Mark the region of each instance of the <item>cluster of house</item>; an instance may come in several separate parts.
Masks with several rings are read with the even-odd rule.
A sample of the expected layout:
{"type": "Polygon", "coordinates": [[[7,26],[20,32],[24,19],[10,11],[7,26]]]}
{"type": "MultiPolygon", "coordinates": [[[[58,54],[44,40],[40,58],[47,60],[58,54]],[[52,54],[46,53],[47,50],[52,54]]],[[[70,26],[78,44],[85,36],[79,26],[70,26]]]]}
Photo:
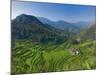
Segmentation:
{"type": "Polygon", "coordinates": [[[70,51],[72,55],[78,55],[79,54],[79,50],[75,48],[72,48],[68,50],[70,51]]]}

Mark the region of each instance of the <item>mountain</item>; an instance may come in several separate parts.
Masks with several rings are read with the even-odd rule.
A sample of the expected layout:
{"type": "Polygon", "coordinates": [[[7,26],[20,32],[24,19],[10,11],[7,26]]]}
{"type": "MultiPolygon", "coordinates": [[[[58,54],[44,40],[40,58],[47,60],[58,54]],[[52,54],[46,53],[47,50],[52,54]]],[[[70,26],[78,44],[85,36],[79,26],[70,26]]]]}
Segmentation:
{"type": "Polygon", "coordinates": [[[80,21],[80,22],[73,23],[74,25],[81,29],[84,29],[92,25],[93,24],[95,23],[88,22],[84,22],[80,21]]]}
{"type": "Polygon", "coordinates": [[[12,31],[11,29],[12,35],[12,40],[32,40],[34,42],[39,42],[43,43],[52,42],[60,43],[63,42],[69,38],[69,36],[74,38],[77,34],[78,35],[79,32],[81,32],[81,34],[80,38],[82,39],[89,38],[94,37],[92,38],[96,37],[94,36],[95,34],[92,35],[92,31],[94,34],[95,28],[94,28],[95,26],[94,25],[90,25],[87,23],[83,22],[73,23],[69,23],[62,20],[56,21],[56,22],[49,20],[45,18],[41,18],[43,19],[41,20],[38,18],[34,16],[23,14],[20,15],[16,17],[16,18],[12,20],[11,25],[12,23],[11,27],[12,31]],[[82,28],[85,28],[83,31],[82,28]],[[90,27],[87,27],[88,26],[90,27]]]}
{"type": "Polygon", "coordinates": [[[96,40],[96,24],[95,24],[91,25],[91,26],[80,33],[80,39],[84,41],[87,40],[96,40]]]}
{"type": "Polygon", "coordinates": [[[70,23],[66,22],[62,20],[56,21],[52,21],[46,18],[40,17],[37,18],[42,22],[42,23],[51,25],[52,26],[56,28],[64,30],[67,29],[75,29],[77,27],[75,26],[70,23]]]}
{"type": "Polygon", "coordinates": [[[76,32],[81,31],[79,30],[85,28],[90,24],[87,22],[80,22],[72,23],[61,20],[57,21],[52,21],[46,18],[42,17],[38,17],[38,18],[42,23],[51,25],[52,26],[59,29],[66,30],[66,29],[70,31],[76,32]]]}
{"type": "Polygon", "coordinates": [[[11,26],[12,32],[11,30],[12,34],[12,38],[13,40],[18,39],[18,40],[22,39],[23,40],[28,40],[26,39],[30,40],[31,38],[32,41],[39,42],[46,42],[50,41],[54,42],[52,41],[61,42],[65,40],[65,37],[62,30],[59,30],[47,24],[44,24],[41,22],[34,16],[23,14],[22,14],[18,16],[13,20],[12,19],[11,26]]]}
{"type": "Polygon", "coordinates": [[[53,25],[55,22],[46,18],[42,17],[37,17],[39,21],[40,21],[44,24],[49,24],[53,26],[53,25]]]}

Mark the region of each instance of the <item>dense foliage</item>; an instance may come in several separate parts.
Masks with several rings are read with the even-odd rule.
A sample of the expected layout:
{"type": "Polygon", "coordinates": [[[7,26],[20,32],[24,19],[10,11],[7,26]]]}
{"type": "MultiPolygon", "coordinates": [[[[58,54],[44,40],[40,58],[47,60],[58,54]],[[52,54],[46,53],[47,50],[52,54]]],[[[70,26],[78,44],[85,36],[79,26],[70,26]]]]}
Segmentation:
{"type": "Polygon", "coordinates": [[[96,44],[95,33],[96,33],[95,29],[95,25],[93,25],[90,27],[79,33],[76,34],[67,30],[64,31],[62,30],[57,29],[47,24],[44,24],[40,22],[37,18],[27,15],[23,14],[19,16],[16,19],[12,20],[12,48],[11,67],[11,71],[12,75],[19,74],[29,73],[48,72],[68,71],[79,70],[86,70],[95,69],[96,67],[96,44]]]}

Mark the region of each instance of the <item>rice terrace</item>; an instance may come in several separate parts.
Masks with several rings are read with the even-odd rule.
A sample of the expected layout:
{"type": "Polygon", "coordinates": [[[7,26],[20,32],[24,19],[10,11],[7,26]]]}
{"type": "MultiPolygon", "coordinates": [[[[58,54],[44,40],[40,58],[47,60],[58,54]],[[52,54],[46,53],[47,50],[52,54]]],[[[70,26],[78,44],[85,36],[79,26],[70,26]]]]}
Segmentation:
{"type": "Polygon", "coordinates": [[[51,3],[38,2],[22,1],[12,1],[12,11],[11,30],[12,40],[11,45],[12,43],[11,52],[11,73],[12,75],[21,74],[40,73],[49,72],[53,72],[70,71],[83,70],[87,70],[96,69],[96,20],[96,6],[84,5],[65,4],[51,3]]]}

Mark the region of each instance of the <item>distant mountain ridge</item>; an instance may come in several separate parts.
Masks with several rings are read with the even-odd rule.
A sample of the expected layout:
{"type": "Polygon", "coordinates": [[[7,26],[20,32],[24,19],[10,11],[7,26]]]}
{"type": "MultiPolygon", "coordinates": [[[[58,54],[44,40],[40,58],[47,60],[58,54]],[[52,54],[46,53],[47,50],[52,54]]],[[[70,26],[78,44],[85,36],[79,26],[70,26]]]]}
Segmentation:
{"type": "Polygon", "coordinates": [[[90,24],[87,22],[80,22],[72,23],[61,20],[57,21],[52,21],[46,18],[42,17],[37,17],[41,22],[45,24],[49,24],[56,28],[64,30],[69,29],[69,30],[73,30],[78,29],[76,30],[81,29],[86,27],[90,24]]]}
{"type": "Polygon", "coordinates": [[[53,41],[57,40],[55,41],[61,41],[65,40],[65,36],[64,38],[62,31],[55,28],[50,25],[46,24],[44,24],[41,22],[34,16],[23,14],[22,14],[18,16],[13,20],[12,19],[12,23],[10,24],[12,24],[11,29],[12,27],[12,39],[29,39],[33,40],[37,42],[42,42],[53,41]],[[63,40],[58,40],[61,39],[63,40]]]}
{"type": "Polygon", "coordinates": [[[90,25],[88,24],[89,25],[85,25],[88,23],[83,22],[77,23],[79,24],[72,23],[68,23],[62,20],[60,20],[56,22],[51,21],[47,19],[45,19],[45,22],[48,22],[46,23],[43,22],[39,20],[40,19],[34,16],[23,14],[21,14],[11,21],[11,25],[12,23],[11,27],[12,31],[11,30],[12,34],[12,40],[17,40],[15,39],[21,40],[19,39],[27,40],[27,39],[37,42],[51,42],[49,41],[54,42],[63,42],[68,39],[69,35],[71,34],[70,38],[71,37],[73,37],[74,36],[75,38],[75,35],[79,34],[79,32],[81,32],[85,33],[81,35],[80,38],[84,38],[85,36],[86,34],[86,36],[91,35],[88,37],[85,38],[91,38],[93,36],[94,39],[95,35],[96,34],[92,34],[94,33],[95,29],[95,27],[93,30],[94,25],[92,28],[91,24],[90,27],[86,27],[90,25]],[[85,28],[85,29],[83,32],[82,29],[80,28],[85,28]],[[90,33],[90,32],[94,32],[92,33],[90,33]]]}

